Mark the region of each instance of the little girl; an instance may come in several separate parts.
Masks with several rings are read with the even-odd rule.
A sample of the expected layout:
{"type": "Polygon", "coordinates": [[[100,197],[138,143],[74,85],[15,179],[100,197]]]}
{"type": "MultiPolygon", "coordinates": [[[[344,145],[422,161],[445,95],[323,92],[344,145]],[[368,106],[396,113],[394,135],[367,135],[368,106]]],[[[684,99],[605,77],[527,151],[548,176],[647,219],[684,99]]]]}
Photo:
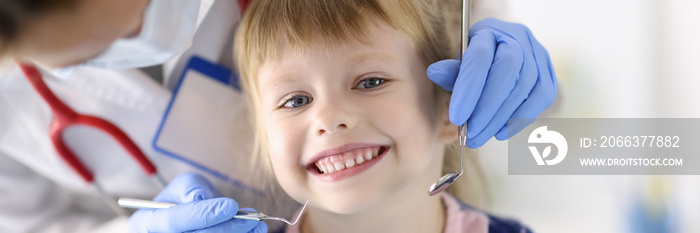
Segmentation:
{"type": "MultiPolygon", "coordinates": [[[[258,154],[283,190],[292,198],[302,203],[309,199],[309,206],[299,225],[287,228],[287,232],[530,232],[516,222],[499,219],[468,206],[447,192],[433,197],[427,195],[428,187],[442,175],[448,158],[458,158],[453,154],[445,156],[448,147],[454,144],[457,137],[457,126],[450,124],[447,113],[449,94],[428,80],[425,72],[428,65],[453,54],[439,39],[438,20],[430,5],[420,0],[342,0],[332,1],[310,0],[285,1],[277,0],[255,0],[249,7],[235,38],[236,64],[256,118],[258,154]]],[[[462,179],[474,178],[467,174],[462,179]]]]}

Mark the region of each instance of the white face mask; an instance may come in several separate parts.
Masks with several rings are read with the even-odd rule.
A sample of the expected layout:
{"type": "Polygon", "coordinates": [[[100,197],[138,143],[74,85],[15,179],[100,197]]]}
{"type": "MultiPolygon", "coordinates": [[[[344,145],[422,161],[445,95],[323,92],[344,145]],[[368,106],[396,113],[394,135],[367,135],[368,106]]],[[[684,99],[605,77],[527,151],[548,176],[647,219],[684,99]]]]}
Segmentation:
{"type": "Polygon", "coordinates": [[[121,69],[151,66],[161,64],[167,61],[182,52],[190,46],[196,26],[200,4],[200,1],[188,0],[152,0],[145,11],[141,31],[137,37],[127,39],[121,38],[116,40],[105,52],[94,58],[87,61],[79,66],[110,69],[121,69]]]}

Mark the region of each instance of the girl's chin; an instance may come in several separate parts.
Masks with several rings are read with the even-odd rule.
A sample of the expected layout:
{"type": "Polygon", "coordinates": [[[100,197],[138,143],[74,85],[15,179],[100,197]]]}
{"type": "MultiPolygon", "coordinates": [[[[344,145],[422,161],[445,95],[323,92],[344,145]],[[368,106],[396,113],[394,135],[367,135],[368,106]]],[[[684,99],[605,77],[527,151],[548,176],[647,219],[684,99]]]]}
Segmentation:
{"type": "Polygon", "coordinates": [[[360,214],[368,211],[369,207],[376,206],[370,202],[365,200],[364,201],[360,200],[346,201],[331,200],[329,201],[325,201],[327,204],[320,208],[322,210],[330,213],[342,215],[347,215],[360,214]]]}
{"type": "Polygon", "coordinates": [[[340,190],[336,192],[324,192],[309,202],[315,202],[316,208],[329,212],[337,214],[358,214],[365,213],[369,211],[375,211],[370,208],[376,208],[382,204],[380,203],[388,201],[389,197],[386,192],[392,192],[389,190],[373,187],[366,187],[364,188],[360,188],[349,190],[340,190]]]}

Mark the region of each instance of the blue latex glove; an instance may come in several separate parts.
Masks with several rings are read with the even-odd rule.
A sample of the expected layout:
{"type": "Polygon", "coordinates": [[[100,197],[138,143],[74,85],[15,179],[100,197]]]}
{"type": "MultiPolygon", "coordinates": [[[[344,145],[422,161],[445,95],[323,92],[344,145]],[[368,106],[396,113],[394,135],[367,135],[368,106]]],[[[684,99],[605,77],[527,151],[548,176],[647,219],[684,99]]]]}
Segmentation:
{"type": "Polygon", "coordinates": [[[427,74],[432,81],[448,91],[453,91],[449,108],[449,118],[454,125],[461,125],[467,121],[467,146],[471,148],[480,147],[495,135],[498,140],[505,140],[533,122],[536,117],[553,103],[557,90],[557,81],[547,51],[534,37],[528,28],[523,25],[505,22],[494,18],[488,18],[475,23],[470,31],[470,40],[462,62],[450,59],[437,62],[429,66],[427,74]],[[515,125],[507,125],[508,118],[533,118],[533,120],[515,125]]]}
{"type": "Polygon", "coordinates": [[[208,181],[203,177],[195,173],[186,173],[174,178],[163,191],[153,199],[154,201],[176,203],[180,205],[164,209],[152,209],[136,211],[130,218],[128,222],[129,232],[200,232],[205,233],[226,232],[230,233],[241,232],[267,232],[267,225],[261,221],[233,219],[238,211],[238,204],[233,199],[220,197],[208,181]]]}

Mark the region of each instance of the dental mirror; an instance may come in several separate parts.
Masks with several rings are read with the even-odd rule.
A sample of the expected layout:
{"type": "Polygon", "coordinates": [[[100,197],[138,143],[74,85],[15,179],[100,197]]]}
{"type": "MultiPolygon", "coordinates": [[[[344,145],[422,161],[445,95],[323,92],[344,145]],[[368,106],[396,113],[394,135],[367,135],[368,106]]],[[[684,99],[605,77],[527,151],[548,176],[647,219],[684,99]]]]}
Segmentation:
{"type": "Polygon", "coordinates": [[[461,126],[459,127],[460,153],[460,172],[458,173],[454,171],[446,174],[439,178],[437,182],[433,183],[430,187],[428,194],[431,196],[438,194],[446,189],[460,177],[462,176],[464,168],[464,152],[466,144],[466,122],[461,126]]]}
{"type": "MultiPolygon", "coordinates": [[[[431,196],[435,195],[445,190],[459,178],[463,174],[464,166],[464,152],[466,145],[466,122],[460,126],[458,134],[461,152],[460,153],[460,173],[454,172],[454,171],[444,175],[436,182],[431,185],[428,194],[431,196]]],[[[471,10],[471,0],[463,0],[462,8],[461,37],[461,48],[459,57],[461,58],[465,51],[467,47],[469,39],[470,16],[471,10]]]]}

